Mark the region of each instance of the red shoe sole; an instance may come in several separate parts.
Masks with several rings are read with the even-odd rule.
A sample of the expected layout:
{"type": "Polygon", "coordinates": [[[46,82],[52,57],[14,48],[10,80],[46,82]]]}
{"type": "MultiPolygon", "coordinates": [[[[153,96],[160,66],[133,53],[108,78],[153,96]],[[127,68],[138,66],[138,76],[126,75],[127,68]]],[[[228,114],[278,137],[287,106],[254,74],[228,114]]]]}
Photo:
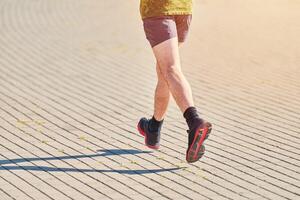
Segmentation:
{"type": "Polygon", "coordinates": [[[143,130],[141,129],[140,124],[141,123],[138,123],[137,128],[139,132],[143,137],[144,135],[145,141],[144,142],[147,147],[155,150],[159,149],[159,145],[157,146],[148,145],[146,141],[147,141],[147,136],[143,130]]]}
{"type": "Polygon", "coordinates": [[[210,123],[206,123],[204,127],[205,128],[198,128],[198,129],[195,134],[195,136],[193,142],[188,151],[186,157],[186,159],[188,163],[192,163],[197,161],[204,155],[205,149],[203,143],[208,137],[212,129],[212,125],[210,123]]]}

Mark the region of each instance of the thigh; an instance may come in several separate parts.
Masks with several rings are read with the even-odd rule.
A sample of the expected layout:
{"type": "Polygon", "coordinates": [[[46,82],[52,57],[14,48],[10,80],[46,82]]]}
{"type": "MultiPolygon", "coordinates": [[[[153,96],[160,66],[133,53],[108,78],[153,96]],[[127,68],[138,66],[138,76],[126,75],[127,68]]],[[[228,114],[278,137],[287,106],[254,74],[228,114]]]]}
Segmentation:
{"type": "Polygon", "coordinates": [[[147,40],[149,41],[152,48],[157,45],[167,40],[172,38],[177,37],[177,31],[176,24],[175,20],[173,16],[160,16],[158,17],[153,17],[144,19],[143,22],[144,29],[146,36],[147,40]]]}
{"type": "Polygon", "coordinates": [[[159,65],[160,70],[163,75],[165,75],[168,71],[169,70],[179,69],[180,71],[180,59],[179,52],[178,41],[177,36],[176,38],[172,38],[165,41],[157,45],[152,48],[156,59],[159,65]]]}
{"type": "Polygon", "coordinates": [[[186,39],[189,31],[192,18],[192,15],[176,15],[174,16],[177,30],[178,40],[181,44],[182,43],[187,40],[186,39]]]}

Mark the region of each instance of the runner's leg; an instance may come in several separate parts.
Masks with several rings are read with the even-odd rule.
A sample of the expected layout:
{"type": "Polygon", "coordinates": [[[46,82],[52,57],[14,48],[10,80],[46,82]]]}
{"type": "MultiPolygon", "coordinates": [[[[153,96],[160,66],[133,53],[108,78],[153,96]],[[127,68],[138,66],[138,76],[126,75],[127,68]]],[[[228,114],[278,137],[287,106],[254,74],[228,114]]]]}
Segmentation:
{"type": "MultiPolygon", "coordinates": [[[[155,92],[154,107],[154,116],[158,121],[162,121],[160,120],[164,119],[165,114],[166,114],[169,103],[170,95],[169,87],[167,82],[163,76],[160,70],[158,63],[156,65],[157,79],[158,79],[156,88],[155,92]]],[[[184,42],[179,42],[178,44],[179,48],[183,43],[184,42]]]]}
{"type": "Polygon", "coordinates": [[[154,118],[159,121],[163,120],[166,113],[169,102],[170,97],[170,93],[168,85],[161,72],[158,63],[156,64],[157,80],[157,84],[155,92],[154,105],[154,118]]]}
{"type": "Polygon", "coordinates": [[[152,48],[155,56],[158,63],[158,66],[163,77],[169,87],[169,91],[170,91],[177,104],[182,112],[183,113],[188,108],[194,106],[193,98],[192,93],[190,86],[182,72],[179,54],[178,40],[177,36],[167,40],[157,45],[152,48]]]}

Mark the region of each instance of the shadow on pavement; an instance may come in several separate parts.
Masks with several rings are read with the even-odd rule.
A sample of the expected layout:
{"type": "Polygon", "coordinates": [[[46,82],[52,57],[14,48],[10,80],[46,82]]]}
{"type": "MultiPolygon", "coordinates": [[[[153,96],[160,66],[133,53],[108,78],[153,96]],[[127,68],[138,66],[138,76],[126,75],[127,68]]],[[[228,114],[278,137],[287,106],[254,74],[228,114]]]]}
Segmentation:
{"type": "Polygon", "coordinates": [[[85,158],[89,158],[105,156],[124,155],[129,154],[131,155],[147,153],[151,153],[151,151],[143,151],[128,149],[112,149],[110,150],[98,150],[99,153],[94,154],[82,155],[50,157],[43,157],[21,158],[4,160],[0,160],[0,171],[9,170],[20,170],[35,171],[58,172],[87,172],[110,173],[116,173],[133,175],[134,174],[144,174],[157,173],[182,169],[178,167],[174,168],[160,169],[142,169],[138,170],[124,169],[95,169],[89,168],[91,169],[70,168],[62,167],[36,166],[28,166],[16,165],[12,166],[12,164],[16,164],[25,162],[42,161],[61,160],[65,160],[85,158]]]}

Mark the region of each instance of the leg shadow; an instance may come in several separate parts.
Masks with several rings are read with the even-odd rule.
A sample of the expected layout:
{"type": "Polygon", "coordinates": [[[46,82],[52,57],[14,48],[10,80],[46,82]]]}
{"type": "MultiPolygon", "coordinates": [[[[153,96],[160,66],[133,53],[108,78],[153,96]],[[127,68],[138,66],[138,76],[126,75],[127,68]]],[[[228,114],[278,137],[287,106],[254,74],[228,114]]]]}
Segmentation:
{"type": "Polygon", "coordinates": [[[79,172],[83,173],[87,172],[110,173],[115,173],[132,175],[137,174],[144,174],[159,173],[178,170],[183,168],[176,167],[178,168],[156,169],[151,169],[133,170],[127,169],[129,170],[119,169],[90,169],[68,168],[53,167],[43,166],[20,166],[18,165],[12,166],[12,164],[24,163],[28,162],[30,163],[36,161],[40,161],[63,160],[77,159],[86,158],[91,158],[105,156],[109,156],[128,155],[126,154],[134,155],[138,154],[153,153],[150,151],[144,151],[129,149],[105,149],[101,150],[98,150],[96,154],[78,155],[63,156],[55,157],[39,157],[21,158],[4,160],[0,160],[0,171],[13,170],[39,171],[54,172],[79,172]],[[9,164],[9,166],[5,165],[9,164]]]}

